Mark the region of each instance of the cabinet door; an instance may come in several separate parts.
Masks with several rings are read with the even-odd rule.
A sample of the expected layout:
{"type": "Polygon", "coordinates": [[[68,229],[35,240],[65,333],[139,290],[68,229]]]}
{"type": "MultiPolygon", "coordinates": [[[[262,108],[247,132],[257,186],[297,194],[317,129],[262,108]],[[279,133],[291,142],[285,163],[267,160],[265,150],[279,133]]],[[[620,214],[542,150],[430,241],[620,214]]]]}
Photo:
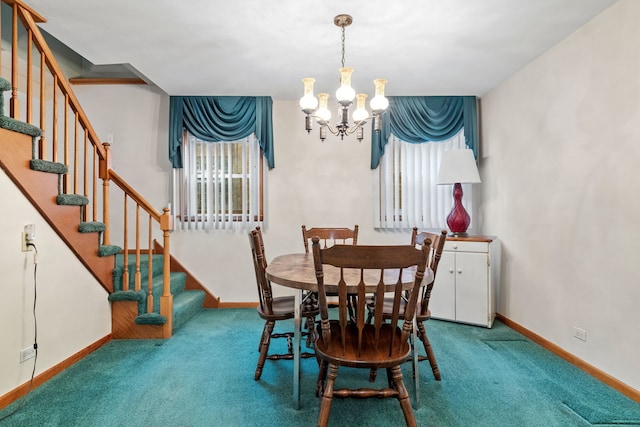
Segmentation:
{"type": "Polygon", "coordinates": [[[433,317],[436,318],[450,320],[456,320],[456,294],[455,271],[455,253],[444,251],[438,266],[437,275],[431,295],[429,303],[429,308],[433,317]]]}
{"type": "Polygon", "coordinates": [[[487,325],[489,309],[488,304],[488,282],[489,278],[488,257],[487,253],[480,253],[460,252],[455,254],[455,270],[456,292],[455,296],[456,306],[456,320],[461,322],[470,323],[481,325],[487,325]]]}

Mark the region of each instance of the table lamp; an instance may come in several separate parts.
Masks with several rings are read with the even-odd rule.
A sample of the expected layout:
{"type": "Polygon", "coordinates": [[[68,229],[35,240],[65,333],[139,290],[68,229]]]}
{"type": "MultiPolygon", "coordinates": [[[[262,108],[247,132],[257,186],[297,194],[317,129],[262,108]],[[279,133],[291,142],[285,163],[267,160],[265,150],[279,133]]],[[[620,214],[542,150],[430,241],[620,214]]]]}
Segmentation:
{"type": "Polygon", "coordinates": [[[454,184],[453,191],[454,205],[447,217],[447,224],[453,236],[468,236],[467,229],[470,223],[470,217],[462,204],[462,200],[463,192],[461,184],[466,183],[481,183],[478,170],[472,150],[468,149],[463,149],[459,150],[452,150],[443,152],[438,173],[437,185],[454,184]]]}

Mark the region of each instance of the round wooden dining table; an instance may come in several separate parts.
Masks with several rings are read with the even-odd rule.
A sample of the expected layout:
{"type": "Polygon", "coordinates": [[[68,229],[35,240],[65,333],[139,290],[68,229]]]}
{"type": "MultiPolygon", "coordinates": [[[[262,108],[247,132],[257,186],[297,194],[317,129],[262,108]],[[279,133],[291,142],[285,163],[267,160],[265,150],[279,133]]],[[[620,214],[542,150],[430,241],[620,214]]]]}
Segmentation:
{"type": "MultiPolygon", "coordinates": [[[[300,357],[301,335],[301,306],[303,302],[303,291],[318,291],[313,253],[296,253],[277,256],[266,267],[266,276],[268,280],[279,285],[295,289],[294,320],[293,395],[294,409],[300,409],[300,357]]],[[[338,291],[338,282],[340,278],[340,269],[329,265],[323,265],[325,291],[334,293],[338,291]]],[[[387,291],[393,291],[398,279],[398,270],[386,270],[383,277],[387,291]]],[[[358,284],[360,276],[360,269],[344,269],[345,282],[358,284]]],[[[403,287],[407,289],[413,285],[414,279],[414,269],[404,269],[402,279],[403,287]]],[[[418,366],[417,352],[414,350],[415,387],[415,401],[418,405],[419,385],[417,371],[418,366]]],[[[365,283],[377,283],[380,275],[379,270],[364,270],[365,277],[370,277],[365,283]]],[[[433,282],[433,272],[428,267],[424,274],[423,284],[433,282]]],[[[376,292],[378,288],[374,285],[366,288],[366,291],[371,293],[376,292]]],[[[413,343],[416,343],[416,326],[414,321],[413,334],[413,343]]],[[[357,291],[355,284],[352,290],[357,291]]],[[[349,285],[346,292],[349,292],[349,285]]]]}
{"type": "MultiPolygon", "coordinates": [[[[297,253],[278,256],[269,263],[266,272],[267,279],[274,283],[287,287],[300,290],[317,291],[317,281],[315,271],[313,253],[297,253]]],[[[327,292],[334,293],[338,291],[337,283],[340,277],[340,272],[338,268],[326,264],[323,269],[325,288],[327,292]]],[[[386,270],[383,281],[387,284],[387,291],[393,290],[398,278],[398,270],[386,270]]],[[[360,269],[345,269],[344,275],[346,283],[359,283],[360,269]]],[[[403,274],[403,284],[407,289],[413,285],[414,269],[404,269],[403,274]]],[[[365,283],[376,283],[379,278],[379,272],[375,270],[365,270],[365,283]]],[[[426,284],[432,279],[432,273],[428,268],[425,275],[426,284]]],[[[375,292],[377,287],[373,285],[366,288],[366,292],[375,292]]]]}

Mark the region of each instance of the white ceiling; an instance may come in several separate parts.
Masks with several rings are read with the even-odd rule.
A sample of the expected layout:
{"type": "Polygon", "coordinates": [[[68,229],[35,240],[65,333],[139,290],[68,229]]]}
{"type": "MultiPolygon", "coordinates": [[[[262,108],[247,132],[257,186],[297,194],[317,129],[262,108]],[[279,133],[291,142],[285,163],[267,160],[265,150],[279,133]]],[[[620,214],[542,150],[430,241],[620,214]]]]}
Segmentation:
{"type": "Polygon", "coordinates": [[[483,95],[611,5],[617,0],[384,0],[190,0],[186,1],[166,0],[25,0],[28,4],[48,20],[41,27],[95,65],[129,64],[146,80],[172,95],[228,95],[271,96],[275,99],[298,99],[302,93],[302,77],[316,77],[316,92],[325,91],[333,94],[339,82],[341,30],[333,24],[333,17],[343,12],[353,16],[353,24],[346,29],[346,65],[355,68],[352,84],[356,90],[373,94],[373,78],[383,77],[388,80],[386,95],[483,95]]]}

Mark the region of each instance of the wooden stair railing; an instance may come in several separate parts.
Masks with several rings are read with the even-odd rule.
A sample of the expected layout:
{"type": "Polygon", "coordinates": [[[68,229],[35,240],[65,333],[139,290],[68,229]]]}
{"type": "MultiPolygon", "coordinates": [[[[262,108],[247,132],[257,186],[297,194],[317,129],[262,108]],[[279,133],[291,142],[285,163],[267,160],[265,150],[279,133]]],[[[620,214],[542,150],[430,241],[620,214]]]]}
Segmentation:
{"type": "MultiPolygon", "coordinates": [[[[108,182],[112,182],[122,190],[124,199],[123,198],[124,259],[128,259],[129,251],[128,239],[129,235],[129,223],[128,206],[132,201],[134,205],[135,213],[134,217],[135,227],[134,235],[136,240],[133,249],[135,253],[135,290],[139,291],[142,287],[141,280],[141,244],[140,240],[142,232],[140,222],[140,209],[144,210],[148,214],[147,245],[148,274],[147,295],[147,312],[153,312],[153,278],[151,273],[153,266],[153,249],[154,245],[153,230],[153,224],[157,223],[162,233],[163,245],[168,254],[170,247],[170,232],[172,228],[172,218],[168,208],[164,208],[162,215],[133,189],[113,170],[109,169],[107,176],[104,180],[105,189],[109,188],[108,182]]],[[[163,256],[163,287],[160,302],[160,314],[166,317],[167,321],[163,327],[163,337],[166,333],[171,336],[172,327],[173,297],[170,290],[170,256],[163,256]]],[[[128,272],[128,263],[124,262],[123,290],[128,290],[129,283],[128,272]]],[[[104,201],[108,207],[109,198],[104,201]]]]}
{"type": "MultiPolygon", "coordinates": [[[[31,168],[35,170],[33,161],[39,165],[62,164],[68,171],[60,175],[58,204],[78,205],[80,209],[80,224],[104,224],[101,244],[96,255],[101,256],[100,248],[112,246],[113,226],[110,214],[112,200],[116,200],[110,192],[112,181],[123,194],[122,242],[118,242],[127,261],[129,253],[135,253],[135,290],[141,290],[140,276],[141,254],[146,253],[151,270],[154,233],[161,234],[165,253],[169,253],[169,233],[172,227],[171,217],[166,207],[161,214],[112,169],[109,144],[103,144],[98,137],[38,27],[36,22],[47,22],[44,18],[20,0],[0,0],[12,8],[11,74],[11,83],[10,116],[38,127],[43,131],[39,140],[34,139],[31,168]],[[135,226],[130,233],[128,204],[133,204],[135,226]],[[148,227],[143,231],[140,224],[140,209],[148,215],[148,227]],[[19,92],[25,93],[24,102],[26,106],[20,107],[19,92]],[[18,52],[26,52],[26,59],[19,57],[18,52]],[[147,248],[141,248],[142,235],[147,248]],[[20,32],[26,32],[26,37],[20,37],[20,32]]],[[[167,322],[163,327],[163,337],[170,337],[172,332],[172,296],[170,290],[170,269],[169,256],[164,256],[163,275],[163,286],[159,313],[167,318],[167,322]]],[[[114,291],[113,278],[102,271],[93,270],[83,254],[75,252],[105,289],[110,293],[114,291]]],[[[124,261],[123,291],[128,288],[128,263],[124,261]]],[[[148,289],[148,308],[153,308],[153,292],[148,289]]],[[[60,235],[60,230],[53,221],[48,221],[60,235]]],[[[153,286],[150,278],[147,287],[153,286]]],[[[0,72],[2,66],[0,55],[0,72]]]]}

